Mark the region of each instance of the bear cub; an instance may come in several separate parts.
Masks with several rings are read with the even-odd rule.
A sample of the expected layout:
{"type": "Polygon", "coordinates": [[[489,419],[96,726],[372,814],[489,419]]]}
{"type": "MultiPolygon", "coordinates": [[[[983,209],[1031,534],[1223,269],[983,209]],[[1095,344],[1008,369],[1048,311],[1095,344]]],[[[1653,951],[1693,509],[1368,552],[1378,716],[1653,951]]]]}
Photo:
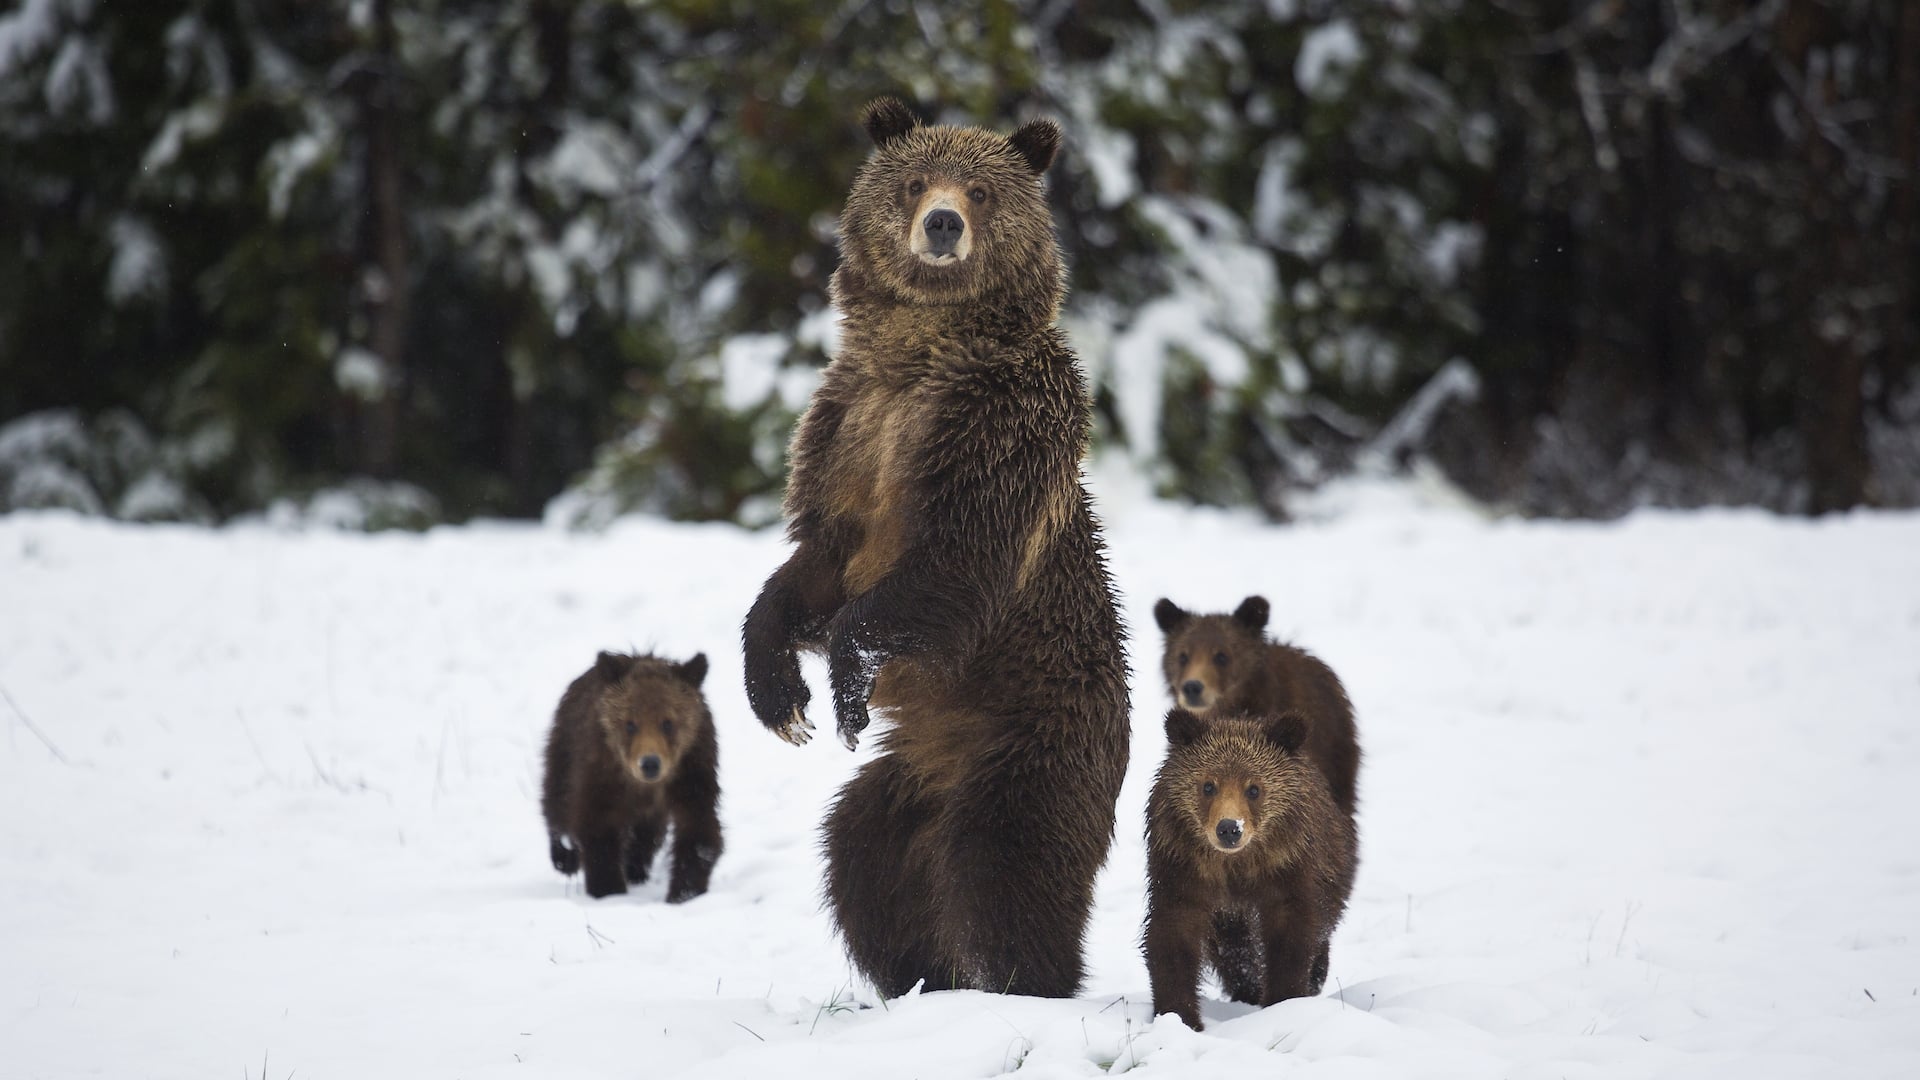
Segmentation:
{"type": "Polygon", "coordinates": [[[1154,606],[1155,619],[1164,634],[1163,674],[1176,706],[1200,716],[1214,712],[1260,716],[1296,711],[1309,723],[1305,753],[1322,770],[1335,803],[1349,815],[1354,811],[1360,754],[1352,705],[1339,679],[1327,665],[1304,650],[1269,640],[1264,634],[1270,607],[1264,596],[1248,596],[1231,615],[1200,615],[1185,611],[1164,597],[1154,606]]]}
{"type": "Polygon", "coordinates": [[[1357,864],[1357,839],[1352,815],[1335,804],[1323,774],[1302,754],[1310,723],[1293,711],[1269,717],[1202,717],[1175,707],[1166,718],[1169,753],[1157,776],[1147,810],[1148,916],[1143,942],[1156,1016],[1171,1012],[1196,1031],[1201,1029],[1197,992],[1203,963],[1216,971],[1229,998],[1260,1006],[1319,993],[1328,974],[1328,942],[1349,898],[1357,864]]]}
{"type": "Polygon", "coordinates": [[[667,901],[680,903],[707,892],[711,869],[724,848],[718,815],[717,742],[711,715],[700,689],[708,668],[704,653],[681,664],[653,656],[600,652],[594,665],[571,683],[559,703],[547,744],[542,808],[548,828],[552,864],[564,875],[584,869],[586,892],[596,898],[626,892],[628,883],[644,883],[671,824],[674,836],[667,901]]]}

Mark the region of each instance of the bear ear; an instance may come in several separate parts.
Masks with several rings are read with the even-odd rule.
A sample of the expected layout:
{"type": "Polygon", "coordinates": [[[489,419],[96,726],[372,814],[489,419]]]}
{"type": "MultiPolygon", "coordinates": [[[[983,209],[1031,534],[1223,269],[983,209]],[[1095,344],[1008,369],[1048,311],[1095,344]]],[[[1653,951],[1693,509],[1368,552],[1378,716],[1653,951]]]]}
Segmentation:
{"type": "Polygon", "coordinates": [[[635,661],[633,656],[603,651],[598,654],[595,663],[595,669],[603,679],[609,682],[618,682],[630,671],[635,661]]]}
{"type": "Polygon", "coordinates": [[[864,109],[862,115],[862,125],[878,147],[882,148],[919,126],[922,122],[919,116],[908,106],[898,98],[888,96],[873,100],[864,109]]]}
{"type": "Polygon", "coordinates": [[[1296,753],[1304,743],[1308,730],[1308,724],[1305,718],[1295,712],[1288,712],[1266,720],[1263,725],[1263,733],[1266,739],[1288,753],[1296,753]]]}
{"type": "Polygon", "coordinates": [[[675,674],[695,688],[700,687],[708,671],[708,661],[704,653],[697,653],[690,659],[674,667],[675,674]]]}
{"type": "Polygon", "coordinates": [[[1024,160],[1032,173],[1037,175],[1045,173],[1054,160],[1062,140],[1062,131],[1056,123],[1047,119],[1035,119],[1022,126],[1007,141],[1024,160]]]}
{"type": "Polygon", "coordinates": [[[1167,598],[1160,598],[1153,609],[1156,622],[1163,632],[1171,632],[1188,621],[1192,616],[1167,598]]]}
{"type": "Polygon", "coordinates": [[[1165,726],[1167,740],[1170,748],[1179,748],[1193,745],[1205,734],[1206,723],[1201,717],[1177,707],[1170,710],[1166,717],[1165,726]]]}
{"type": "Polygon", "coordinates": [[[1233,614],[1233,618],[1238,622],[1256,632],[1264,630],[1269,618],[1269,603],[1264,597],[1256,595],[1245,598],[1233,614]]]}

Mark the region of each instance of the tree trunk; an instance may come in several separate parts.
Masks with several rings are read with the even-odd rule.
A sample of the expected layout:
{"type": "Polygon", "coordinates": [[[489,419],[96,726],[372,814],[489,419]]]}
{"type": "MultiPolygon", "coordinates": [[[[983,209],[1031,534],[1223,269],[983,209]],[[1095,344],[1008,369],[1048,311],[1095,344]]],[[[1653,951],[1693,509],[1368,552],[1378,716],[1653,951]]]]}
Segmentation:
{"type": "Polygon", "coordinates": [[[406,394],[406,348],[410,317],[409,247],[406,230],[404,183],[399,134],[398,60],[390,0],[372,0],[374,42],[366,77],[360,81],[359,110],[366,139],[365,188],[372,229],[369,256],[377,273],[369,276],[370,346],[381,367],[380,394],[364,405],[359,464],[367,474],[389,478],[397,472],[400,422],[406,394]]]}
{"type": "Polygon", "coordinates": [[[1894,197],[1891,271],[1894,277],[1897,300],[1890,325],[1884,389],[1889,395],[1899,380],[1920,375],[1920,343],[1915,336],[1920,330],[1920,3],[1909,0],[1900,6],[1901,16],[1896,38],[1896,95],[1893,113],[1893,152],[1901,171],[1894,197]]]}
{"type": "Polygon", "coordinates": [[[1805,266],[1808,299],[1802,318],[1805,347],[1797,422],[1801,436],[1808,486],[1808,512],[1817,515],[1851,508],[1865,501],[1869,474],[1863,397],[1865,328],[1858,324],[1863,315],[1852,307],[1850,295],[1860,263],[1860,228],[1849,203],[1856,195],[1839,152],[1821,126],[1821,115],[1836,105],[1837,89],[1830,69],[1815,81],[1809,59],[1815,50],[1832,47],[1828,14],[1804,2],[1792,5],[1781,26],[1787,29],[1784,59],[1807,78],[1800,99],[1803,153],[1809,192],[1810,248],[1805,266]]]}

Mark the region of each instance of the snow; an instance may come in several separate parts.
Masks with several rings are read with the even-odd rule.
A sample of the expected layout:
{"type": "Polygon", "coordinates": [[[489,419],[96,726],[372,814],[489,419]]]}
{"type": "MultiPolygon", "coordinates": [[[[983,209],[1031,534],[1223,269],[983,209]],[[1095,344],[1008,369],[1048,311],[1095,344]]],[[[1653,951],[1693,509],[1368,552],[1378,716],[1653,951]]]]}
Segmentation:
{"type": "Polygon", "coordinates": [[[1255,195],[1251,218],[1254,235],[1263,241],[1276,246],[1282,246],[1284,226],[1297,213],[1292,181],[1295,172],[1305,156],[1305,144],[1297,138],[1283,137],[1275,140],[1268,149],[1255,185],[1255,195]]]}
{"type": "Polygon", "coordinates": [[[267,182],[270,214],[276,220],[283,220],[290,207],[294,191],[302,178],[336,150],[340,134],[322,109],[310,109],[305,118],[313,129],[300,132],[274,145],[261,166],[267,182]]]}
{"type": "Polygon", "coordinates": [[[58,0],[26,0],[18,9],[0,17],[0,77],[7,77],[45,50],[58,37],[61,5],[58,0]]]}
{"type": "Polygon", "coordinates": [[[1295,526],[1153,502],[1118,459],[1094,469],[1136,667],[1134,756],[1089,932],[1084,996],[1053,1002],[966,991],[880,1002],[852,976],[820,908],[816,829],[828,799],[860,759],[826,738],[797,750],[757,729],[740,694],[738,619],[787,550],[778,533],[627,518],[593,535],[505,522],[370,535],[245,523],[220,529],[116,524],[51,511],[0,516],[0,1035],[8,1076],[508,1077],[1078,1077],[1138,1070],[1143,1076],[1896,1077],[1920,1075],[1920,730],[1920,514],[1862,512],[1807,522],[1742,511],[1640,512],[1608,525],[1494,521],[1409,484],[1343,484],[1309,500],[1295,526]],[[1222,611],[1254,591],[1274,601],[1273,630],[1328,659],[1354,694],[1364,746],[1361,870],[1324,996],[1259,1010],[1209,999],[1203,1034],[1152,1016],[1140,954],[1142,803],[1162,751],[1154,599],[1222,611]],[[601,647],[706,651],[721,746],[727,848],[707,897],[669,907],[661,883],[597,903],[550,870],[537,804],[540,746],[558,693],[601,647]]]}
{"type": "Polygon", "coordinates": [[[367,349],[355,344],[341,349],[335,357],[333,372],[336,385],[343,391],[362,401],[379,401],[388,392],[388,379],[385,365],[379,356],[367,349]]]}
{"type": "Polygon", "coordinates": [[[1213,378],[1229,386],[1238,385],[1249,374],[1245,349],[1210,327],[1188,293],[1151,300],[1139,309],[1132,323],[1114,339],[1108,359],[1117,407],[1130,446],[1139,460],[1150,460],[1158,451],[1164,392],[1163,379],[1170,353],[1177,348],[1198,360],[1213,378]]]}
{"type": "Polygon", "coordinates": [[[109,238],[114,252],[108,270],[107,295],[118,306],[137,298],[162,296],[167,282],[167,268],[163,244],[157,231],[145,220],[129,215],[119,215],[110,223],[109,238]]]}
{"type": "Polygon", "coordinates": [[[573,121],[568,124],[559,141],[543,164],[542,175],[547,182],[565,190],[581,191],[604,197],[618,195],[622,187],[622,176],[632,170],[621,161],[623,135],[608,124],[573,121]]]}
{"type": "Polygon", "coordinates": [[[1423,260],[1430,271],[1435,285],[1451,285],[1461,277],[1463,271],[1477,263],[1484,241],[1484,231],[1476,224],[1447,221],[1435,226],[1425,244],[1422,253],[1423,260]]]}
{"type": "Polygon", "coordinates": [[[207,138],[218,130],[224,118],[224,104],[217,100],[202,100],[171,113],[144,153],[140,168],[144,172],[166,169],[177,161],[186,144],[207,138]]]}
{"type": "Polygon", "coordinates": [[[1339,84],[1329,76],[1350,70],[1364,56],[1364,49],[1351,23],[1343,19],[1336,19],[1309,31],[1304,35],[1295,65],[1295,81],[1303,92],[1313,98],[1330,97],[1338,92],[1339,84]]]}
{"type": "Polygon", "coordinates": [[[63,43],[51,64],[44,86],[44,96],[53,115],[83,112],[91,125],[103,126],[113,118],[114,100],[104,56],[97,43],[86,39],[72,38],[63,43]]]}
{"type": "Polygon", "coordinates": [[[780,334],[744,334],[727,339],[718,353],[717,361],[722,403],[731,412],[745,412],[765,403],[774,393],[782,375],[782,362],[790,347],[789,338],[780,334]]]}
{"type": "Polygon", "coordinates": [[[1271,255],[1246,239],[1244,225],[1228,209],[1203,198],[1170,199],[1156,196],[1136,199],[1138,213],[1161,235],[1171,252],[1166,262],[1175,279],[1169,293],[1139,306],[1127,326],[1110,337],[1099,328],[1084,352],[1096,369],[1107,371],[1127,441],[1140,461],[1150,460],[1160,448],[1160,425],[1170,357],[1177,351],[1199,364],[1214,383],[1229,390],[1243,385],[1252,373],[1248,350],[1267,348],[1273,336],[1268,322],[1280,285],[1271,255]]]}

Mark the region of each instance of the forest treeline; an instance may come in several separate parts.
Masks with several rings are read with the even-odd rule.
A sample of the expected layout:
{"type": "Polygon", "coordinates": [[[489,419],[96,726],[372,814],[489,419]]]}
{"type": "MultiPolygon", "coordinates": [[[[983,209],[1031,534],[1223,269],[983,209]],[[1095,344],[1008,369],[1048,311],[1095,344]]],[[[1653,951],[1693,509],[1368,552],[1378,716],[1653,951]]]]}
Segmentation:
{"type": "Polygon", "coordinates": [[[869,97],[896,93],[936,120],[1000,126],[1049,114],[1068,135],[1050,190],[1074,282],[1065,322],[1095,381],[1099,441],[1174,497],[1285,513],[1290,494],[1355,469],[1427,470],[1495,507],[1529,514],[1611,516],[1641,504],[1742,503],[1804,513],[1920,501],[1920,5],[1896,0],[1342,0],[1031,0],[660,0],[22,0],[0,17],[0,503],[0,508],[61,504],[136,519],[216,520],[270,509],[372,525],[539,513],[585,523],[630,510],[761,523],[776,517],[786,437],[835,335],[825,300],[839,200],[867,145],[854,117],[869,97]]]}

